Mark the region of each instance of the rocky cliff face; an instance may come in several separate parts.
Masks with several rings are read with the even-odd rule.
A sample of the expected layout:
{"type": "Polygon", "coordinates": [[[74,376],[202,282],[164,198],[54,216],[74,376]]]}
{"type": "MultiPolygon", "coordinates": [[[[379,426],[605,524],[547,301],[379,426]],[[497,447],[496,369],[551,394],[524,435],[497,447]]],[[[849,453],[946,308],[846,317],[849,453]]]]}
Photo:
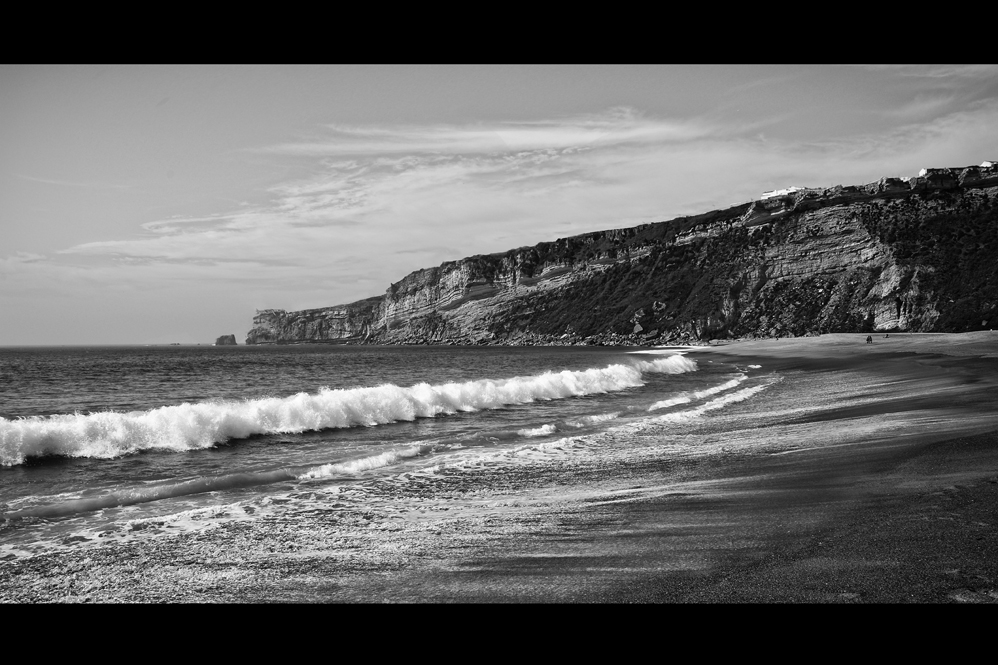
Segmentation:
{"type": "Polygon", "coordinates": [[[998,272],[993,268],[998,251],[998,165],[955,169],[929,169],[911,180],[888,178],[864,186],[796,190],[720,211],[631,228],[591,233],[490,255],[472,257],[413,272],[389,288],[385,295],[346,305],[299,312],[258,311],[246,343],[318,342],[540,344],[627,344],[687,342],[729,337],[802,335],[849,331],[961,331],[993,327],[998,320],[998,272]]]}
{"type": "Polygon", "coordinates": [[[246,344],[257,344],[312,342],[341,343],[364,341],[369,337],[378,308],[383,298],[379,296],[345,305],[291,312],[277,309],[258,310],[253,320],[254,326],[247,335],[246,344]]]}

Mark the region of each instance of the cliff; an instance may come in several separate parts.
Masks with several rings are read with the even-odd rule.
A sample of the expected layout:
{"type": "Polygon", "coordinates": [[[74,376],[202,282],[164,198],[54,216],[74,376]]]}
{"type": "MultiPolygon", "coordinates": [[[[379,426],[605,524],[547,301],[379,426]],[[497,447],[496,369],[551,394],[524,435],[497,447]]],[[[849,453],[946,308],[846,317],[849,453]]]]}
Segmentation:
{"type": "Polygon", "coordinates": [[[259,310],[246,344],[314,342],[510,344],[658,344],[736,337],[804,335],[851,331],[957,332],[992,327],[998,322],[998,273],[992,265],[998,253],[998,165],[987,162],[980,166],[925,170],[912,179],[885,178],[863,186],[777,190],[756,201],[700,215],[628,228],[589,233],[496,254],[475,256],[413,272],[389,287],[385,295],[345,305],[297,312],[259,310]]]}
{"type": "Polygon", "coordinates": [[[277,309],[258,310],[253,320],[254,326],[247,335],[246,345],[258,344],[303,342],[340,343],[364,341],[369,337],[383,297],[379,296],[348,304],[322,308],[290,312],[277,309]]]}

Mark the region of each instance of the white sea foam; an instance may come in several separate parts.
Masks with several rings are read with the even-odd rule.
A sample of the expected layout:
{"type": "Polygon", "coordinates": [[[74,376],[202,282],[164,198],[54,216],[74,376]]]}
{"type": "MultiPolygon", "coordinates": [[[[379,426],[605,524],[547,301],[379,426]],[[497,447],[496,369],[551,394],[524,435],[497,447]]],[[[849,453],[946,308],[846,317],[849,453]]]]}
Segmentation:
{"type": "Polygon", "coordinates": [[[548,435],[554,433],[557,429],[554,424],[547,424],[534,428],[528,428],[517,430],[517,435],[524,437],[535,437],[548,435]]]}
{"type": "MultiPolygon", "coordinates": [[[[705,413],[723,408],[728,405],[746,400],[768,387],[771,383],[765,383],[726,394],[684,411],[651,417],[616,426],[599,433],[559,438],[539,443],[534,442],[500,450],[491,449],[484,453],[481,449],[464,450],[440,457],[434,465],[421,469],[418,475],[429,476],[447,470],[473,470],[496,464],[531,464],[539,460],[549,460],[553,454],[577,454],[581,450],[597,448],[608,441],[612,442],[622,436],[628,437],[656,423],[687,423],[701,418],[705,413]]],[[[662,445],[656,444],[657,455],[661,453],[662,445]]],[[[607,414],[615,416],[620,414],[607,414]]]]}
{"type": "Polygon", "coordinates": [[[317,394],[301,393],[289,397],[256,399],[239,402],[213,401],[167,406],[148,411],[71,414],[0,420],[0,464],[9,466],[23,463],[29,457],[47,455],[110,458],[150,449],[183,451],[210,447],[218,443],[257,434],[300,433],[304,431],[376,425],[466,411],[623,390],[643,385],[642,374],[648,372],[676,374],[696,370],[696,362],[679,355],[579,371],[548,372],[532,376],[431,385],[422,383],[406,388],[390,384],[373,387],[334,390],[323,388],[317,394]]]}
{"type": "Polygon", "coordinates": [[[348,461],[317,466],[297,476],[298,479],[318,479],[357,474],[361,472],[390,466],[404,460],[409,459],[430,451],[433,446],[425,445],[408,447],[403,449],[386,451],[380,454],[348,461]]]}
{"type": "Polygon", "coordinates": [[[53,502],[54,497],[45,497],[49,500],[45,504],[23,507],[0,514],[0,518],[45,517],[58,517],[107,508],[156,501],[163,499],[272,483],[293,478],[293,473],[287,469],[247,473],[233,473],[151,485],[138,486],[89,497],[82,497],[53,502]]]}
{"type": "Polygon", "coordinates": [[[703,390],[686,393],[664,400],[654,403],[648,409],[648,411],[658,410],[676,405],[689,403],[695,399],[701,399],[712,395],[735,387],[748,378],[746,374],[741,374],[736,377],[726,382],[703,390]]]}
{"type": "Polygon", "coordinates": [[[621,415],[620,412],[612,412],[610,413],[597,414],[581,417],[567,421],[566,422],[567,425],[578,428],[582,428],[590,425],[615,419],[621,415]]]}
{"type": "Polygon", "coordinates": [[[675,405],[688,403],[692,401],[691,397],[687,395],[681,395],[679,396],[656,402],[649,407],[648,411],[657,410],[670,407],[675,405]]]}
{"type": "Polygon", "coordinates": [[[655,420],[661,422],[684,422],[698,418],[709,411],[721,408],[727,405],[745,400],[766,388],[769,384],[761,384],[727,394],[707,402],[695,408],[674,413],[666,414],[656,417],[655,420]]]}
{"type": "Polygon", "coordinates": [[[727,390],[736,386],[747,379],[746,375],[742,374],[722,384],[705,389],[701,391],[696,391],[693,393],[695,398],[699,399],[727,390]]]}

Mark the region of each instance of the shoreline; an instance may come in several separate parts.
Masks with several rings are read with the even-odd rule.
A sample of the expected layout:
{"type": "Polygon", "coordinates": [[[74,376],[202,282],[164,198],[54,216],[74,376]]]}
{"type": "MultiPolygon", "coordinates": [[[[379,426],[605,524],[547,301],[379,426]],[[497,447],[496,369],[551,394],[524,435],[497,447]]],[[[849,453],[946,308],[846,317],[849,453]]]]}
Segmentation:
{"type": "Polygon", "coordinates": [[[0,562],[0,602],[920,602],[998,602],[998,418],[992,408],[998,401],[998,333],[865,342],[865,335],[746,341],[689,350],[692,358],[759,363],[783,379],[752,398],[715,411],[682,429],[654,424],[636,430],[612,429],[523,463],[444,470],[429,478],[415,473],[403,487],[382,482],[325,494],[320,486],[295,488],[255,519],[225,521],[203,530],[118,542],[85,544],[59,552],[0,562]],[[366,492],[374,499],[366,511],[349,510],[345,498],[351,492],[366,492]]]}

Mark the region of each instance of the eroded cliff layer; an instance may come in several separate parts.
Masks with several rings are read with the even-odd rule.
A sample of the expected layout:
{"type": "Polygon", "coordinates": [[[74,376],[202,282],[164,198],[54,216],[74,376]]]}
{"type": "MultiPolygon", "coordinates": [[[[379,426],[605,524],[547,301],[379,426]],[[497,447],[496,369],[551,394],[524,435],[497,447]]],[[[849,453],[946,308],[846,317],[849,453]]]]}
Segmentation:
{"type": "Polygon", "coordinates": [[[254,326],[247,335],[246,344],[262,344],[308,342],[340,343],[364,341],[370,336],[383,296],[379,296],[344,305],[291,312],[277,309],[258,310],[253,320],[254,326]]]}
{"type": "Polygon", "coordinates": [[[927,170],[909,181],[889,177],[865,186],[786,190],[754,202],[696,216],[629,228],[590,233],[495,254],[476,256],[413,272],[389,287],[385,295],[346,305],[294,312],[259,310],[246,344],[312,342],[543,344],[627,344],[685,342],[732,337],[802,335],[851,331],[964,331],[993,327],[998,319],[998,274],[993,265],[998,252],[998,166],[987,164],[977,167],[927,170]]]}

